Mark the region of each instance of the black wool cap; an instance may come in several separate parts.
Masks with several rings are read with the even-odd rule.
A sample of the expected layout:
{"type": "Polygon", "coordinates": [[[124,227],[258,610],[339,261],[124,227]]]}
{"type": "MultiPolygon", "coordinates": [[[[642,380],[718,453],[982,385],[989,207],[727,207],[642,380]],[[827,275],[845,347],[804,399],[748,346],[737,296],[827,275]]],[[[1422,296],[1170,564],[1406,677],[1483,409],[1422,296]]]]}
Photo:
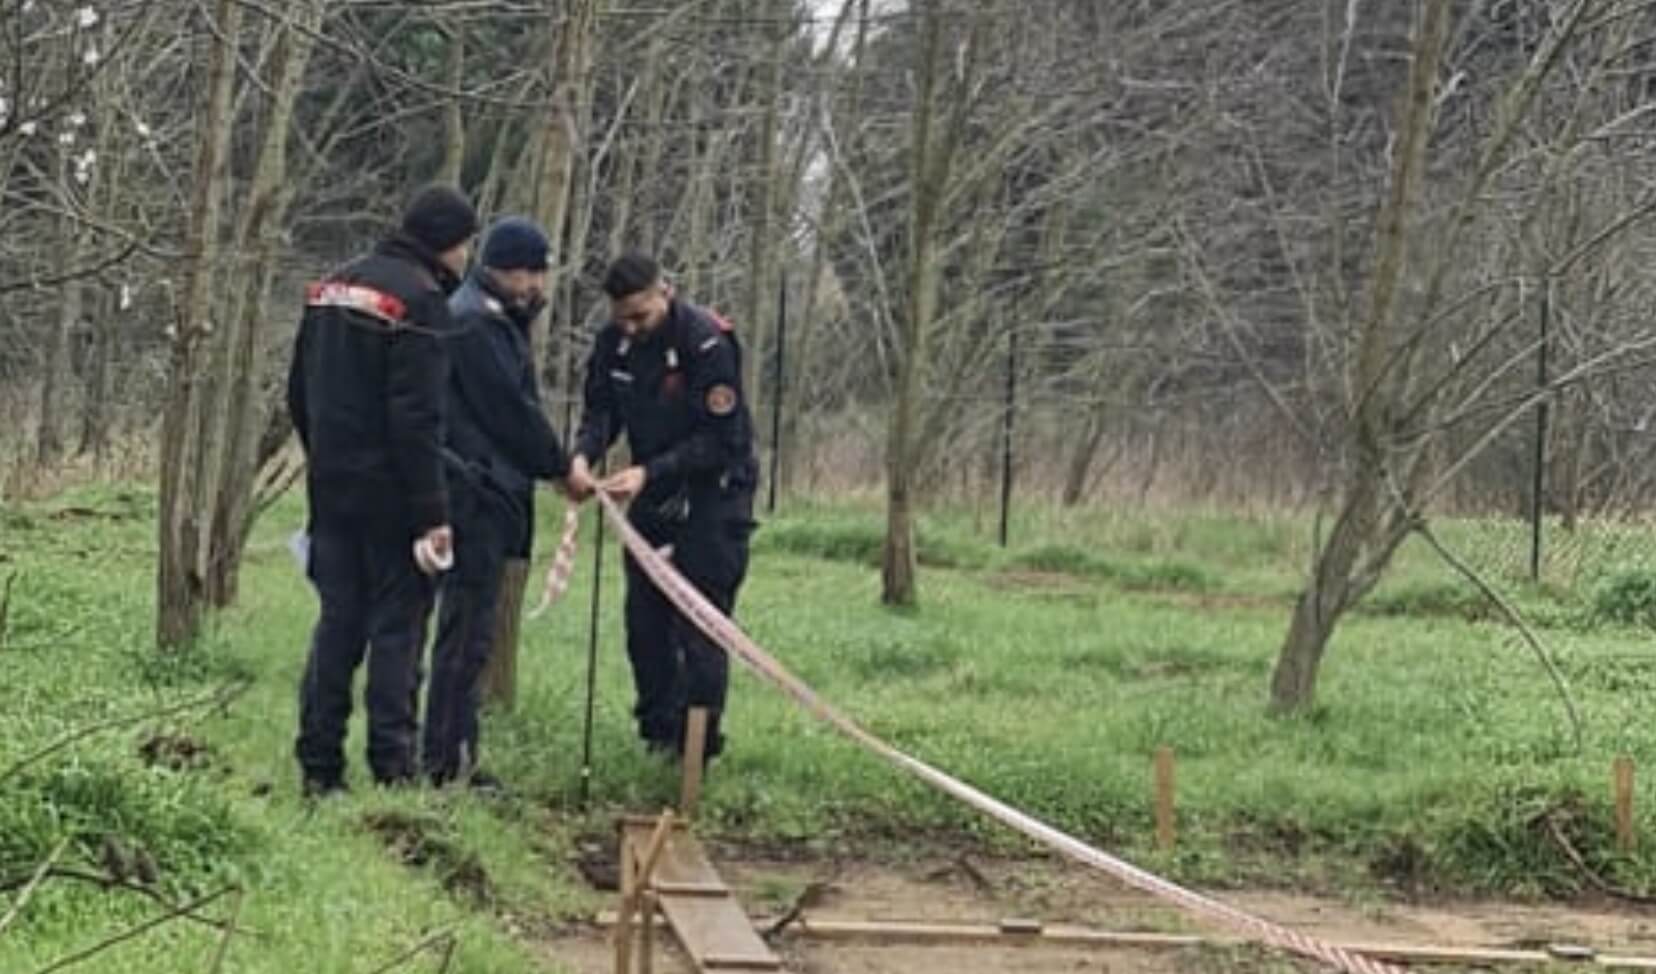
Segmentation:
{"type": "Polygon", "coordinates": [[[505,271],[524,269],[531,270],[546,270],[549,264],[550,242],[545,232],[533,221],[520,217],[506,217],[496,222],[490,227],[479,260],[484,267],[505,271]]]}
{"type": "Polygon", "coordinates": [[[479,228],[479,221],[474,208],[464,195],[454,188],[446,185],[431,185],[422,189],[413,197],[403,215],[401,228],[404,233],[437,254],[447,251],[476,235],[479,228]]]}

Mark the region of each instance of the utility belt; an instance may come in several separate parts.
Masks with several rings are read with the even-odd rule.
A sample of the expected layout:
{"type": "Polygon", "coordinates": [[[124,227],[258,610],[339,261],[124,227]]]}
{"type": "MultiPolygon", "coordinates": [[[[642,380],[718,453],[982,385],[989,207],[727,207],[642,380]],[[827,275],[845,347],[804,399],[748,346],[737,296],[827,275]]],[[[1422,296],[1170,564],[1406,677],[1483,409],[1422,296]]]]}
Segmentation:
{"type": "Polygon", "coordinates": [[[647,534],[673,535],[689,521],[694,513],[716,516],[724,508],[740,509],[756,488],[756,464],[749,460],[719,474],[693,478],[675,478],[670,482],[646,485],[645,490],[629,507],[629,517],[647,534]]]}

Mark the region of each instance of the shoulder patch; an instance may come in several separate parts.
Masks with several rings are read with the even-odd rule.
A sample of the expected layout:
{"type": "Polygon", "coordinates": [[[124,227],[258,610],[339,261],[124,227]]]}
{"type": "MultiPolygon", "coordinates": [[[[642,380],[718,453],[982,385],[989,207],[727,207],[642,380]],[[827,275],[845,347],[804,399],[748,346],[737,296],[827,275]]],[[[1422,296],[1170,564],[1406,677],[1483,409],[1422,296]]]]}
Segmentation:
{"type": "Polygon", "coordinates": [[[737,396],[733,387],[727,384],[720,383],[712,386],[706,394],[706,407],[709,413],[715,416],[728,416],[734,411],[737,401],[737,396]]]}
{"type": "Polygon", "coordinates": [[[713,336],[702,342],[699,346],[698,351],[704,354],[714,348],[720,343],[720,336],[713,336]]]}

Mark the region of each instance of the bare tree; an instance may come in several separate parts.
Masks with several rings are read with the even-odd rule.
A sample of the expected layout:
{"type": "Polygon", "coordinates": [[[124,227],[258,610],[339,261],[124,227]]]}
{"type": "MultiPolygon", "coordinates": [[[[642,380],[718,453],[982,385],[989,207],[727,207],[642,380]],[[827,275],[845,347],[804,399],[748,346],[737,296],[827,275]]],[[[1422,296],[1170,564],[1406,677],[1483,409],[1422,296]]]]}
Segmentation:
{"type": "Polygon", "coordinates": [[[204,343],[213,330],[212,284],[217,267],[236,74],[235,65],[243,7],[234,0],[217,0],[212,7],[206,97],[199,116],[185,293],[172,339],[168,397],[162,434],[157,611],[157,642],[163,649],[187,649],[200,632],[205,584],[200,564],[205,532],[201,519],[208,497],[202,457],[210,456],[216,444],[199,442],[196,435],[204,405],[199,393],[204,343]]]}

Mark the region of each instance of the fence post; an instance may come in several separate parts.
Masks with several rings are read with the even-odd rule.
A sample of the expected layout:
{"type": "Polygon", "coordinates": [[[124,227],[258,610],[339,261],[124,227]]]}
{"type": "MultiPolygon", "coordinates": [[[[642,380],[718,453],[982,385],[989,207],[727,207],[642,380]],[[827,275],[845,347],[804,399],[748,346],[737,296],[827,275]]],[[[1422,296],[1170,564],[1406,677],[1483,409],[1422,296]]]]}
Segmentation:
{"type": "Polygon", "coordinates": [[[1538,396],[1533,461],[1533,480],[1532,489],[1530,573],[1532,582],[1539,583],[1541,574],[1546,443],[1549,408],[1548,388],[1548,351],[1552,295],[1551,278],[1546,276],[1542,282],[1542,292],[1539,317],[1539,339],[1537,357],[1538,396]]]}
{"type": "Polygon", "coordinates": [[[1634,764],[1631,756],[1621,755],[1614,759],[1613,769],[1615,814],[1618,850],[1624,855],[1632,852],[1635,846],[1633,807],[1634,787],[1634,764]]]}
{"type": "Polygon", "coordinates": [[[1173,750],[1167,746],[1157,747],[1154,759],[1154,779],[1156,836],[1158,848],[1164,851],[1172,850],[1175,842],[1175,771],[1173,750]]]}

